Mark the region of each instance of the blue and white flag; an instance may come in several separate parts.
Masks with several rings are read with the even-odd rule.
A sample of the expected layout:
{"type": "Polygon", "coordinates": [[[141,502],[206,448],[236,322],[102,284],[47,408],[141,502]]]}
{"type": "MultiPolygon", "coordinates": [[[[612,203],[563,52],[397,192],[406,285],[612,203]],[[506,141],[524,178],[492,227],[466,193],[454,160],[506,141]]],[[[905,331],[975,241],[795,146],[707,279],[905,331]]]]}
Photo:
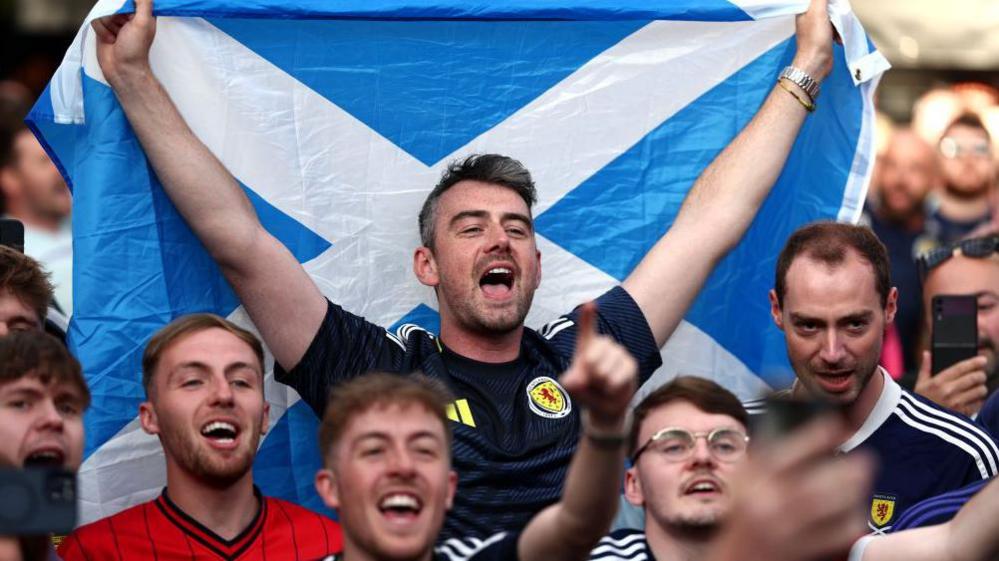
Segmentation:
{"type": "MultiPolygon", "coordinates": [[[[536,227],[545,277],[526,323],[536,328],[622,280],[673,222],[681,201],[698,174],[750,119],[795,51],[793,14],[808,7],[804,0],[342,0],[157,0],[158,28],[151,56],[153,69],[191,127],[242,184],[265,226],[295,254],[327,296],[351,311],[387,326],[410,321],[437,330],[436,298],[410,272],[418,208],[449,159],[475,152],[497,152],[516,157],[532,171],[539,189],[536,227]]],[[[95,36],[86,23],[28,119],[74,190],[74,302],[70,341],[84,366],[95,399],[86,420],[87,442],[82,478],[83,522],[104,516],[157,494],[166,479],[159,443],[138,429],[141,350],[152,333],[180,314],[208,310],[251,325],[232,291],[164,194],[95,60],[95,36]]],[[[872,90],[887,64],[870,43],[846,4],[833,1],[830,13],[845,45],[835,47],[835,66],[772,194],[740,245],[718,267],[663,352],[665,365],[652,384],[682,372],[715,378],[744,398],[791,380],[782,336],[770,322],[767,297],[777,251],[793,228],[816,219],[856,220],[872,166],[872,90]]],[[[267,377],[273,420],[254,469],[262,491],[322,510],[311,484],[319,461],[315,438],[316,418],[296,394],[267,377]]],[[[133,9],[130,1],[100,0],[88,19],[133,9]]]]}

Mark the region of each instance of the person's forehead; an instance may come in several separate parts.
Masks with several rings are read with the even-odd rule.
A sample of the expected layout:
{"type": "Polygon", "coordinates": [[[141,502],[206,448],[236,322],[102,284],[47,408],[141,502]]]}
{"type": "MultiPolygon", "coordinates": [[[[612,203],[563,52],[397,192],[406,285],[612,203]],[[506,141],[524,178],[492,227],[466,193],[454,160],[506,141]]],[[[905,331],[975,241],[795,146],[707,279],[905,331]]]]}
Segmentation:
{"type": "Polygon", "coordinates": [[[936,157],[931,146],[913,133],[907,132],[900,132],[893,136],[892,140],[888,146],[887,153],[893,160],[900,161],[924,161],[929,162],[936,157]]]}
{"type": "Polygon", "coordinates": [[[999,256],[993,256],[989,258],[972,258],[956,255],[930,271],[924,283],[924,293],[929,297],[939,294],[972,294],[987,291],[999,293],[999,256]]]}
{"type": "Polygon", "coordinates": [[[529,211],[526,203],[518,193],[509,187],[501,185],[471,180],[465,180],[457,183],[442,194],[439,203],[441,211],[440,216],[443,220],[448,220],[456,214],[469,210],[485,210],[491,212],[513,212],[527,215],[529,211]]]}
{"type": "Polygon", "coordinates": [[[441,419],[422,404],[414,402],[390,402],[388,403],[376,403],[352,416],[346,423],[342,440],[348,442],[367,436],[377,435],[392,438],[408,439],[421,434],[429,434],[445,440],[445,428],[441,419]]]}
{"type": "Polygon", "coordinates": [[[643,421],[640,431],[640,439],[646,440],[658,431],[664,428],[671,427],[682,428],[694,432],[704,432],[723,427],[731,427],[745,430],[744,426],[735,418],[725,414],[705,412],[689,401],[679,400],[667,403],[650,411],[643,421]]]}
{"type": "Polygon", "coordinates": [[[235,360],[242,358],[252,359],[253,365],[257,361],[255,353],[251,346],[246,342],[227,330],[217,327],[212,327],[183,335],[168,346],[163,353],[163,359],[172,362],[235,360]]]}
{"type": "Polygon", "coordinates": [[[25,315],[39,324],[42,320],[37,315],[34,310],[21,299],[16,296],[8,289],[0,289],[0,319],[4,319],[18,315],[25,315]]]}
{"type": "Polygon", "coordinates": [[[964,124],[956,124],[949,128],[944,136],[958,138],[988,139],[986,131],[980,128],[964,124]]]}
{"type": "Polygon", "coordinates": [[[806,254],[798,256],[789,267],[785,278],[786,292],[784,296],[784,308],[796,308],[829,311],[835,308],[854,308],[859,305],[867,306],[880,304],[879,296],[877,292],[874,268],[870,263],[863,259],[853,250],[848,250],[842,262],[833,264],[818,260],[806,254]]]}
{"type": "Polygon", "coordinates": [[[76,382],[70,380],[53,377],[44,372],[38,372],[32,371],[19,378],[7,381],[0,381],[0,395],[8,395],[19,392],[30,391],[55,398],[68,397],[82,399],[83,395],[76,382]]]}

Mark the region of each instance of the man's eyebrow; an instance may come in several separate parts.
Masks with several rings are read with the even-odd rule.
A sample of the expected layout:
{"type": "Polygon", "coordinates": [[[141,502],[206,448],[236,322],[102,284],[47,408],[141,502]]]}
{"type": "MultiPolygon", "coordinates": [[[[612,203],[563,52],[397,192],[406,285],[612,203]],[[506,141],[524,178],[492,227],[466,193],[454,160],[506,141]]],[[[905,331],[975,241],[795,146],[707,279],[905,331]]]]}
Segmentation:
{"type": "Polygon", "coordinates": [[[797,312],[791,312],[790,317],[793,322],[799,322],[808,321],[819,322],[823,321],[818,318],[810,316],[797,312]]]}
{"type": "Polygon", "coordinates": [[[527,226],[532,226],[533,222],[530,216],[521,213],[511,212],[507,212],[502,215],[501,220],[503,221],[514,220],[524,222],[527,226]]]}
{"type": "Polygon", "coordinates": [[[458,213],[452,217],[449,223],[452,227],[456,223],[464,219],[469,218],[488,218],[488,212],[484,210],[466,210],[458,213]]]}
{"type": "Polygon", "coordinates": [[[45,392],[37,387],[27,386],[28,387],[23,386],[21,387],[17,387],[7,390],[7,389],[0,391],[0,397],[7,399],[13,397],[22,396],[39,397],[43,396],[45,392]]]}

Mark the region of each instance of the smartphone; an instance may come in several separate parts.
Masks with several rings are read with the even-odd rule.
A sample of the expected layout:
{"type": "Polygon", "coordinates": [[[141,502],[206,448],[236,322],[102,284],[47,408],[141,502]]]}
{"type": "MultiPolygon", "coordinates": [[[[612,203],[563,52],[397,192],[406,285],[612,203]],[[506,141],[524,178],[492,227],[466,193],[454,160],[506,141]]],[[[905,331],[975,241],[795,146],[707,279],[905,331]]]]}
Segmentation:
{"type": "Polygon", "coordinates": [[[938,295],[932,298],[932,317],[931,354],[931,373],[936,374],[957,363],[976,356],[978,347],[977,318],[977,298],[973,295],[938,295]]]}
{"type": "Polygon", "coordinates": [[[75,528],[77,516],[76,483],[76,473],[59,468],[28,467],[23,469],[9,468],[0,468],[0,495],[2,502],[0,509],[0,535],[32,535],[51,534],[66,535],[75,528]]]}
{"type": "Polygon", "coordinates": [[[10,247],[22,253],[24,252],[24,225],[18,220],[10,218],[0,218],[0,245],[10,247]]]}

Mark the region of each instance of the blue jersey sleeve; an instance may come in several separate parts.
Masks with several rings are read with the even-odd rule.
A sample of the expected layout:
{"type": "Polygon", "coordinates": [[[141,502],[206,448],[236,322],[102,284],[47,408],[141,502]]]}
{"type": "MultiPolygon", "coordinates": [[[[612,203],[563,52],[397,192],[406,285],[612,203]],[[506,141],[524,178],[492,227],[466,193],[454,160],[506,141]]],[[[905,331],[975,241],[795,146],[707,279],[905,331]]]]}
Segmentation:
{"type": "Polygon", "coordinates": [[[346,311],[327,300],[328,307],[323,322],[301,361],[288,372],[275,363],[275,379],[295,389],[321,418],[331,387],[338,382],[375,370],[398,372],[402,370],[406,347],[402,340],[380,327],[346,311]]]}
{"type": "MultiPolygon", "coordinates": [[[[620,286],[616,286],[596,299],[597,309],[597,328],[600,333],[609,335],[628,349],[639,364],[639,376],[640,384],[645,382],[662,363],[660,352],[645,316],[628,292],[620,286]]],[[[576,321],[581,307],[577,307],[571,312],[544,326],[539,332],[562,356],[571,357],[574,351],[576,342],[576,321]]]]}

